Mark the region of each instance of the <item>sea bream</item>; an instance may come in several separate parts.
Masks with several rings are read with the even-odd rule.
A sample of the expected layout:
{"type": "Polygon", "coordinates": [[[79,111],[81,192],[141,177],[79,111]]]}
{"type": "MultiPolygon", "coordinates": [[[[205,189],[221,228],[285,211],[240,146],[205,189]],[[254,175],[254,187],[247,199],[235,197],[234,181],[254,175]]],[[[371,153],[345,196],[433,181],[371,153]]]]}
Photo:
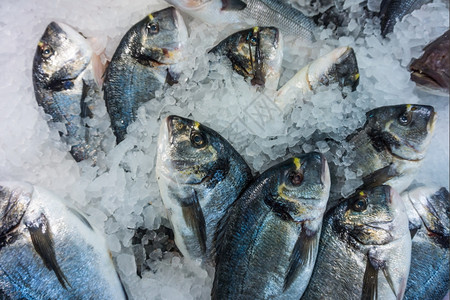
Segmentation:
{"type": "Polygon", "coordinates": [[[106,71],[103,85],[104,97],[111,121],[111,125],[118,144],[124,139],[129,125],[135,121],[137,110],[141,104],[154,98],[156,91],[162,87],[164,83],[175,84],[178,75],[176,65],[182,58],[182,49],[187,39],[187,30],[182,17],[172,6],[168,8],[152,13],[136,24],[125,34],[116,50],[106,71]]]}
{"type": "Polygon", "coordinates": [[[208,52],[215,54],[219,57],[219,62],[223,62],[225,58],[235,71],[250,81],[252,85],[264,86],[273,90],[277,89],[280,76],[283,53],[283,47],[280,33],[275,27],[255,27],[253,28],[237,32],[231,35],[222,41],[208,52]]]}
{"type": "Polygon", "coordinates": [[[269,26],[278,28],[284,34],[297,36],[305,41],[311,42],[315,40],[314,33],[316,30],[316,26],[312,20],[301,12],[288,4],[280,0],[165,0],[169,3],[186,13],[207,23],[215,25],[226,25],[238,30],[247,28],[250,26],[269,26]]]}
{"type": "Polygon", "coordinates": [[[85,37],[68,25],[61,23],[51,22],[47,27],[38,44],[33,61],[33,80],[36,99],[39,105],[43,107],[44,111],[52,117],[52,122],[60,122],[65,125],[66,131],[60,133],[62,138],[71,148],[71,154],[77,162],[95,156],[96,147],[99,143],[92,141],[93,137],[89,136],[84,119],[94,117],[89,106],[93,104],[87,101],[87,96],[93,96],[98,89],[96,85],[92,63],[93,52],[85,37]]]}
{"type": "Polygon", "coordinates": [[[70,206],[50,192],[42,188],[25,183],[15,182],[0,182],[0,299],[126,299],[126,295],[115,269],[103,235],[91,225],[81,212],[70,206]]]}
{"type": "Polygon", "coordinates": [[[450,203],[448,190],[445,187],[439,188],[420,186],[411,189],[402,193],[402,198],[406,206],[412,234],[412,244],[411,267],[404,299],[415,300],[423,299],[438,300],[442,300],[449,291],[450,277],[449,279],[450,270],[449,266],[450,256],[449,248],[450,242],[450,203]]]}
{"type": "Polygon", "coordinates": [[[161,196],[173,228],[176,244],[183,256],[193,260],[197,259],[213,264],[215,252],[214,238],[218,222],[223,216],[229,207],[236,199],[252,179],[250,168],[243,159],[229,143],[215,131],[195,121],[177,116],[169,116],[162,122],[158,142],[156,173],[161,196]]]}
{"type": "Polygon", "coordinates": [[[316,259],[323,215],[329,195],[330,180],[327,162],[323,154],[312,152],[288,160],[272,167],[260,175],[231,207],[221,222],[217,237],[216,269],[212,292],[212,299],[299,299],[306,287],[316,259]]]}
{"type": "Polygon", "coordinates": [[[406,211],[401,198],[391,187],[382,185],[366,190],[358,191],[351,197],[343,201],[325,215],[316,263],[308,286],[301,300],[307,300],[331,298],[336,299],[402,299],[405,291],[410,266],[411,250],[411,240],[406,211]]]}

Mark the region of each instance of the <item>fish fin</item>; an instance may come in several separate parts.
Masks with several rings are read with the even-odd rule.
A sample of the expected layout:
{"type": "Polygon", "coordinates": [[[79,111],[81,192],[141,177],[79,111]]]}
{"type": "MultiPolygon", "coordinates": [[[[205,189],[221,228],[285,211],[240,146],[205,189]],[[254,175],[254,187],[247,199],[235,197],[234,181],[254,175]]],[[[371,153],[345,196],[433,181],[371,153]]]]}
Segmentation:
{"type": "Polygon", "coordinates": [[[364,186],[364,188],[370,188],[378,186],[383,184],[389,180],[399,175],[400,175],[395,168],[396,167],[392,164],[389,165],[383,168],[379,169],[368,175],[363,178],[364,186]]]}
{"type": "Polygon", "coordinates": [[[39,255],[43,261],[44,265],[50,270],[54,271],[54,272],[63,288],[67,290],[67,285],[70,286],[68,280],[59,266],[56,258],[55,251],[52,238],[48,221],[45,215],[41,214],[39,218],[29,222],[24,222],[30,234],[31,238],[34,248],[39,255]]]}
{"type": "Polygon", "coordinates": [[[413,239],[416,234],[418,230],[418,228],[412,228],[414,229],[410,229],[411,240],[412,239],[413,239]]]}
{"type": "Polygon", "coordinates": [[[220,10],[227,11],[236,11],[245,9],[247,6],[247,4],[240,0],[222,0],[222,9],[220,10]]]}
{"type": "Polygon", "coordinates": [[[367,257],[366,267],[363,279],[363,284],[362,291],[361,300],[371,300],[378,299],[378,271],[372,264],[370,260],[370,257],[367,257]]]}
{"type": "Polygon", "coordinates": [[[394,285],[392,279],[392,278],[389,273],[387,266],[384,266],[381,268],[384,275],[390,287],[396,298],[398,297],[397,292],[396,293],[394,285]]]}
{"type": "Polygon", "coordinates": [[[93,114],[85,100],[86,100],[86,98],[90,88],[88,84],[87,85],[83,79],[83,85],[81,98],[80,103],[80,110],[81,108],[80,117],[83,118],[87,118],[85,117],[93,118],[93,114]]]}
{"type": "Polygon", "coordinates": [[[166,78],[165,81],[168,85],[173,86],[173,85],[178,83],[177,76],[175,76],[169,71],[171,70],[167,70],[166,78]]]}
{"type": "Polygon", "coordinates": [[[182,213],[188,227],[192,229],[196,236],[198,240],[202,253],[205,254],[206,252],[206,225],[202,209],[199,203],[196,191],[194,189],[192,198],[186,198],[181,201],[182,213]]]}
{"type": "Polygon", "coordinates": [[[92,231],[94,231],[93,227],[92,226],[88,220],[78,211],[75,209],[71,207],[68,207],[68,210],[74,215],[85,225],[92,231]]]}
{"type": "Polygon", "coordinates": [[[317,232],[312,232],[303,227],[301,233],[300,233],[290,257],[289,265],[288,270],[286,274],[284,282],[283,291],[286,291],[291,285],[296,277],[294,276],[309,266],[312,266],[316,254],[319,237],[317,232]]]}

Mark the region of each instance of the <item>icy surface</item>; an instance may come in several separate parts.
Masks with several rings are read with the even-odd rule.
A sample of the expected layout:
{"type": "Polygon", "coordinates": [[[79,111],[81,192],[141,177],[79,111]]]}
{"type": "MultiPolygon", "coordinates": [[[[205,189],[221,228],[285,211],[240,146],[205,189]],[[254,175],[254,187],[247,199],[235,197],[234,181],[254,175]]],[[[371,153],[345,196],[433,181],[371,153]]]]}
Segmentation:
{"type": "MultiPolygon", "coordinates": [[[[140,278],[135,271],[137,262],[144,264],[145,256],[133,240],[137,227],[155,231],[162,225],[170,227],[159,194],[154,171],[157,137],[160,121],[170,113],[192,118],[211,127],[226,137],[244,157],[255,173],[263,171],[272,165],[292,155],[315,150],[322,152],[348,180],[341,192],[347,194],[359,183],[359,174],[345,169],[351,162],[351,157],[343,157],[343,150],[335,144],[364,123],[364,111],[383,105],[417,103],[433,105],[439,113],[435,135],[417,181],[449,187],[449,100],[421,93],[410,80],[406,68],[411,58],[420,56],[422,47],[446,31],[449,23],[448,7],[439,1],[426,5],[404,18],[386,39],[381,39],[378,21],[367,19],[363,29],[356,20],[350,21],[347,34],[337,38],[330,29],[321,31],[315,44],[307,45],[286,37],[281,84],[285,82],[307,63],[339,46],[354,47],[360,70],[360,84],[355,92],[343,97],[336,85],[325,88],[314,94],[308,95],[282,110],[273,101],[274,91],[257,89],[224,66],[215,64],[211,69],[208,61],[215,58],[205,53],[223,38],[222,29],[186,17],[190,38],[179,84],[157,92],[157,97],[139,108],[137,121],[129,127],[129,135],[116,147],[101,95],[96,113],[104,118],[90,125],[106,132],[95,168],[88,162],[76,163],[68,152],[69,148],[60,141],[57,126],[46,124],[49,119],[35,101],[31,75],[32,60],[38,41],[49,21],[62,21],[74,27],[91,40],[103,63],[110,58],[124,33],[147,14],[167,6],[164,2],[155,0],[121,1],[21,1],[5,0],[0,2],[0,61],[2,68],[0,75],[0,180],[22,180],[43,186],[68,199],[87,214],[92,222],[104,231],[120,274],[131,299],[209,299],[213,271],[203,269],[199,263],[185,261],[180,257],[154,248],[145,264],[151,268],[143,270],[140,278]]],[[[360,5],[360,0],[347,0],[343,5],[351,7],[360,5]]],[[[150,234],[141,240],[144,244],[159,238],[150,234]]]]}

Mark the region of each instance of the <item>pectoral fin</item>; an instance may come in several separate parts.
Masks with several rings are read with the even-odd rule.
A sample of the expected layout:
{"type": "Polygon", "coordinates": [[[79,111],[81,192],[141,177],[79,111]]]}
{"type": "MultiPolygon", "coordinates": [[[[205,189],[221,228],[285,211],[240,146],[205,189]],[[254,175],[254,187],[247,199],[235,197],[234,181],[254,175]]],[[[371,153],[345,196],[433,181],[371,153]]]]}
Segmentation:
{"type": "Polygon", "coordinates": [[[184,219],[187,225],[194,233],[194,234],[198,240],[199,245],[202,252],[204,255],[206,252],[206,225],[202,209],[200,205],[198,199],[197,194],[193,189],[193,194],[191,198],[184,199],[180,202],[184,219]]]}
{"type": "Polygon", "coordinates": [[[67,285],[70,286],[69,282],[58,264],[56,257],[52,238],[48,221],[45,215],[41,213],[41,216],[33,221],[27,222],[25,224],[29,231],[34,248],[39,255],[43,261],[44,265],[50,270],[54,271],[54,272],[63,288],[67,289],[67,285]]]}
{"type": "Polygon", "coordinates": [[[366,267],[363,279],[363,284],[362,291],[361,300],[371,300],[378,299],[378,271],[372,264],[369,257],[367,259],[366,267]]]}
{"type": "Polygon", "coordinates": [[[389,180],[399,175],[400,175],[396,170],[394,166],[392,164],[390,165],[385,167],[377,170],[372,173],[373,174],[368,175],[363,178],[364,186],[364,188],[370,188],[378,186],[383,184],[389,180]]]}
{"type": "Polygon", "coordinates": [[[318,246],[319,238],[316,232],[312,232],[304,228],[303,228],[297,240],[292,253],[290,259],[288,270],[286,274],[283,287],[284,291],[288,289],[292,283],[297,277],[297,275],[310,266],[312,269],[318,246]]]}
{"type": "Polygon", "coordinates": [[[247,4],[240,0],[222,0],[222,10],[225,11],[234,11],[243,10],[245,7],[246,9],[247,4]]]}

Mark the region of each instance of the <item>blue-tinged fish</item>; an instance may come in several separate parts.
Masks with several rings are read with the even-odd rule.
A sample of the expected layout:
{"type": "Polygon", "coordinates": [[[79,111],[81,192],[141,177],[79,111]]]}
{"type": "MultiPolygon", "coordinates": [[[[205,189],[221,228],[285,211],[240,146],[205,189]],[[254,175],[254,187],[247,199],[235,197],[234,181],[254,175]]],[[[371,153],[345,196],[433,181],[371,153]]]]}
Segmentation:
{"type": "Polygon", "coordinates": [[[425,299],[434,300],[442,300],[449,291],[450,277],[449,279],[450,269],[449,265],[450,257],[450,223],[449,219],[450,213],[450,203],[448,190],[444,188],[439,189],[430,187],[420,186],[402,193],[402,197],[407,209],[408,217],[410,221],[410,228],[412,235],[412,243],[411,266],[404,299],[413,300],[425,299]]]}
{"type": "Polygon", "coordinates": [[[390,186],[379,186],[367,190],[359,191],[353,196],[343,201],[325,215],[316,263],[308,286],[301,300],[324,299],[402,299],[405,291],[410,266],[411,250],[411,241],[406,210],[401,198],[390,186]]]}
{"type": "Polygon", "coordinates": [[[68,25],[61,23],[52,22],[47,27],[38,44],[33,63],[33,80],[36,99],[39,105],[43,107],[44,111],[51,116],[53,122],[60,122],[64,124],[67,132],[61,133],[62,139],[71,147],[71,154],[77,162],[89,157],[94,158],[98,143],[92,142],[83,118],[92,118],[93,114],[86,99],[88,95],[92,96],[98,89],[95,82],[92,64],[93,52],[85,37],[68,25]]]}
{"type": "Polygon", "coordinates": [[[168,8],[152,13],[136,24],[124,35],[107,68],[103,85],[104,97],[111,121],[111,125],[118,144],[124,139],[127,132],[127,127],[135,120],[137,111],[141,104],[154,98],[155,91],[162,87],[164,83],[173,84],[178,76],[175,65],[181,59],[182,49],[187,39],[187,30],[182,17],[172,6],[168,8]]]}
{"type": "Polygon", "coordinates": [[[156,169],[157,178],[162,199],[173,227],[176,245],[184,256],[190,259],[200,259],[208,263],[214,263],[215,248],[214,238],[219,220],[223,217],[228,208],[237,198],[252,178],[250,169],[243,159],[229,143],[215,131],[195,121],[176,116],[168,116],[162,124],[159,136],[156,169]]]}
{"type": "Polygon", "coordinates": [[[0,182],[0,299],[126,299],[126,295],[115,269],[105,240],[101,233],[91,226],[82,213],[66,204],[60,199],[47,190],[24,183],[12,182],[0,182]]]}
{"type": "Polygon", "coordinates": [[[321,153],[312,152],[286,161],[274,166],[263,173],[251,184],[229,210],[221,223],[217,238],[217,246],[216,269],[212,292],[212,299],[299,299],[306,287],[312,272],[317,252],[323,215],[329,195],[330,179],[327,161],[321,153]]]}

